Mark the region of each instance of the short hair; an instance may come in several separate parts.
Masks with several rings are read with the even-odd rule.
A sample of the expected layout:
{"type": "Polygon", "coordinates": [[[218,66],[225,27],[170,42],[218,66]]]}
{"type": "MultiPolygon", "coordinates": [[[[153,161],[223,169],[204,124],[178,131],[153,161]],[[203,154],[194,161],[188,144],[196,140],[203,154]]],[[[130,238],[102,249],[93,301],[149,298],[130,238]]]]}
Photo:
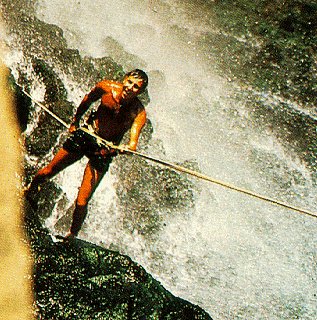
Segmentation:
{"type": "Polygon", "coordinates": [[[148,84],[148,77],[146,73],[142,70],[139,69],[135,69],[131,71],[127,73],[126,72],[125,78],[128,77],[132,76],[133,78],[142,80],[142,85],[140,89],[140,92],[143,92],[146,88],[148,84]]]}

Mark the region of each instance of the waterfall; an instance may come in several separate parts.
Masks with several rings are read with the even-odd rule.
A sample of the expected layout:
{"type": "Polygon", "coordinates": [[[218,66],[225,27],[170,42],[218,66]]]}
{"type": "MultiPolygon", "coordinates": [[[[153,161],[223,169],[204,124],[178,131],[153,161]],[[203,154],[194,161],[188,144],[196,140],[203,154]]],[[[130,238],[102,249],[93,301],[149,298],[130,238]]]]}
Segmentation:
{"type": "MultiPolygon", "coordinates": [[[[148,141],[140,141],[140,150],[162,159],[191,166],[209,176],[300,207],[316,210],[316,183],[313,170],[303,161],[302,155],[286,137],[284,144],[266,121],[266,115],[279,111],[282,104],[288,114],[295,113],[306,117],[313,117],[293,99],[281,101],[280,97],[269,92],[262,92],[251,87],[243,88],[227,75],[218,72],[215,63],[217,59],[204,40],[209,35],[227,36],[215,23],[211,8],[214,1],[184,1],[134,0],[130,1],[45,0],[37,2],[35,16],[46,24],[60,27],[68,48],[79,50],[81,57],[101,58],[109,55],[127,71],[134,68],[144,69],[149,75],[149,103],[145,106],[154,132],[148,141]],[[254,101],[262,101],[258,106],[254,101]]],[[[121,156],[125,159],[116,159],[91,201],[87,218],[80,237],[128,255],[140,264],[174,294],[202,307],[216,319],[290,319],[295,312],[302,313],[302,319],[312,319],[317,315],[316,302],[316,219],[265,202],[186,175],[167,173],[165,168],[137,158],[121,156]],[[127,193],[126,188],[137,178],[138,185],[137,194],[127,193]],[[166,189],[174,191],[162,203],[158,203],[166,189]]],[[[52,233],[67,229],[64,223],[68,221],[82,176],[86,160],[82,160],[53,179],[63,191],[46,222],[52,233]]],[[[60,73],[69,100],[77,106],[89,87],[83,71],[81,84],[60,73]]],[[[237,42],[253,42],[249,45],[259,45],[255,39],[246,39],[231,34],[237,42]]]]}

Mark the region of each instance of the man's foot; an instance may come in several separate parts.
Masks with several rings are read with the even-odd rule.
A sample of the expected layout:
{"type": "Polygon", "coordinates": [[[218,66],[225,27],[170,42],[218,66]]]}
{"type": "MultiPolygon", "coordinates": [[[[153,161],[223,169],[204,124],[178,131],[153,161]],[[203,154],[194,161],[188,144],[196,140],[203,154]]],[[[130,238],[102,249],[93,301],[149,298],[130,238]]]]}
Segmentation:
{"type": "Polygon", "coordinates": [[[76,235],[74,234],[70,231],[68,231],[65,236],[64,239],[64,241],[72,241],[76,239],[76,235]]]}

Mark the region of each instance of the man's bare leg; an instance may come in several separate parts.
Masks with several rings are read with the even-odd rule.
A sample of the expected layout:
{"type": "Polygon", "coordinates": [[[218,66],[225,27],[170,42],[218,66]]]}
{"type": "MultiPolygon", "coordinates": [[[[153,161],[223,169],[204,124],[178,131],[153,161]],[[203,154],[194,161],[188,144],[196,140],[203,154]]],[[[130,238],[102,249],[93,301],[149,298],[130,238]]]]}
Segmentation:
{"type": "Polygon", "coordinates": [[[39,170],[34,177],[25,194],[26,198],[32,202],[32,197],[36,195],[38,191],[39,186],[43,183],[57,174],[61,171],[81,158],[81,156],[74,153],[71,153],[62,148],[58,152],[49,164],[45,167],[39,170]]]}
{"type": "Polygon", "coordinates": [[[75,209],[73,213],[73,218],[71,226],[65,237],[70,239],[75,238],[78,234],[82,226],[88,211],[88,203],[93,194],[107,170],[99,171],[93,167],[89,161],[85,169],[82,183],[80,188],[78,194],[75,205],[75,209]]]}

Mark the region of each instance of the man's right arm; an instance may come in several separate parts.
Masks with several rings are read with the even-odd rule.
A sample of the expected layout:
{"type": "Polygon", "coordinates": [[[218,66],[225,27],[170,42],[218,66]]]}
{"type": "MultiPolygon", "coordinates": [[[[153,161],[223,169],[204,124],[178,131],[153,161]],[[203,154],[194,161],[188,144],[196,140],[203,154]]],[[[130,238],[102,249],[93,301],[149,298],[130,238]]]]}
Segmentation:
{"type": "Polygon", "coordinates": [[[85,95],[78,108],[77,109],[71,125],[70,127],[70,131],[72,132],[76,130],[79,126],[80,120],[81,118],[89,108],[91,104],[101,98],[101,97],[104,93],[104,90],[97,84],[89,93],[85,95]]]}

